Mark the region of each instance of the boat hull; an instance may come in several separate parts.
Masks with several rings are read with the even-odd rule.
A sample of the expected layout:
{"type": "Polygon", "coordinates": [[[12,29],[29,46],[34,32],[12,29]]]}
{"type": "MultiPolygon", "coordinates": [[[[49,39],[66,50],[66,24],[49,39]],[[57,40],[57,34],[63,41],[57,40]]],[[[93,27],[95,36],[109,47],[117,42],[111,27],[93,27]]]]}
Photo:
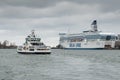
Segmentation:
{"type": "Polygon", "coordinates": [[[17,53],[24,54],[51,54],[51,52],[20,52],[20,51],[17,53]]]}
{"type": "Polygon", "coordinates": [[[51,54],[51,50],[42,50],[36,51],[38,50],[33,51],[25,50],[17,50],[18,53],[25,54],[51,54]]]}

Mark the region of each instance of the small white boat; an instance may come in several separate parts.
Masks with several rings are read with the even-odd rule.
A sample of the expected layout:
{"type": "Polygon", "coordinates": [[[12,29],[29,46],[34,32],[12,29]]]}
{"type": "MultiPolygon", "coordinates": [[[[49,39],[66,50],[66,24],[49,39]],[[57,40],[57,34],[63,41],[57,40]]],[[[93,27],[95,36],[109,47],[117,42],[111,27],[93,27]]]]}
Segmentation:
{"type": "Polygon", "coordinates": [[[27,36],[25,43],[21,46],[19,46],[17,47],[17,51],[18,53],[27,54],[50,54],[51,52],[51,48],[50,47],[45,45],[45,44],[41,42],[41,38],[36,37],[35,32],[34,34],[34,30],[33,29],[31,34],[27,36]]]}

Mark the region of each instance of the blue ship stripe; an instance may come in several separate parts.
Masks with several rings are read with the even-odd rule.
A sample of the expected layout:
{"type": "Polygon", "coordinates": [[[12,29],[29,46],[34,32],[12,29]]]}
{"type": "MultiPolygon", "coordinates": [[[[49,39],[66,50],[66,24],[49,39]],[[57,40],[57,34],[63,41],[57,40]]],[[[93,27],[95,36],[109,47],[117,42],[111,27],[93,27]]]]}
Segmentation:
{"type": "Polygon", "coordinates": [[[105,50],[102,48],[63,48],[66,50],[105,50]]]}

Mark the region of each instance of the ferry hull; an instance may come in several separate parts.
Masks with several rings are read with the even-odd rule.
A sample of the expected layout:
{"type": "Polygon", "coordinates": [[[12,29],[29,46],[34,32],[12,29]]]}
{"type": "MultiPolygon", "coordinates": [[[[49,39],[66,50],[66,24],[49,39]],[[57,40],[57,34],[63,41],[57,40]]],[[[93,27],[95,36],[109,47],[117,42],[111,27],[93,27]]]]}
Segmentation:
{"type": "Polygon", "coordinates": [[[106,50],[103,48],[64,48],[64,50],[106,50]]]}
{"type": "Polygon", "coordinates": [[[108,42],[104,41],[98,41],[100,42],[96,41],[90,42],[92,41],[87,42],[87,45],[84,41],[82,42],[73,42],[69,43],[69,42],[65,44],[61,44],[63,47],[63,49],[72,50],[102,50],[109,49],[113,49],[115,45],[114,46],[115,42],[113,41],[108,42]],[[71,47],[70,45],[72,45],[70,44],[75,45],[71,47]],[[80,46],[77,46],[77,44],[80,44],[80,46]]]}

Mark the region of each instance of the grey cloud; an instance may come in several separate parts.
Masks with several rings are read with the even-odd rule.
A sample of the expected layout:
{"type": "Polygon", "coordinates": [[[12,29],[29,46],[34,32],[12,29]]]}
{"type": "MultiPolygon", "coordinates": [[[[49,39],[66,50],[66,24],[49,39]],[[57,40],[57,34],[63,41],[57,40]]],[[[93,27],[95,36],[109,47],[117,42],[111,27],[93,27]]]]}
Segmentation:
{"type": "Polygon", "coordinates": [[[59,0],[1,0],[0,3],[1,6],[20,6],[31,7],[35,8],[33,7],[40,7],[38,8],[43,7],[41,8],[46,7],[51,6],[56,4],[54,3],[61,1],[59,0]]]}
{"type": "Polygon", "coordinates": [[[86,13],[84,14],[90,13],[94,14],[96,11],[100,11],[102,13],[113,12],[118,11],[116,12],[120,13],[119,5],[120,1],[118,0],[91,0],[93,1],[89,0],[1,0],[0,3],[1,8],[0,9],[0,17],[3,18],[40,18],[51,17],[55,17],[68,16],[80,14],[80,15],[86,13]],[[87,5],[85,6],[82,5],[87,5]]]}
{"type": "Polygon", "coordinates": [[[99,11],[99,7],[96,5],[94,5],[90,6],[94,8],[90,8],[89,5],[80,5],[76,3],[65,2],[61,2],[63,3],[60,3],[55,6],[46,8],[41,8],[43,9],[39,8],[23,7],[15,7],[11,6],[2,8],[0,10],[0,17],[3,18],[11,18],[9,19],[14,18],[34,18],[38,19],[37,18],[56,17],[69,16],[76,15],[80,14],[80,15],[85,13],[88,14],[90,14],[86,12],[94,13],[93,14],[97,12],[95,11],[99,11]]]}
{"type": "MultiPolygon", "coordinates": [[[[120,10],[119,6],[120,8],[119,2],[120,4],[120,0],[67,0],[70,1],[75,2],[81,4],[82,4],[94,5],[95,4],[100,5],[102,12],[110,12],[118,10],[120,10]]],[[[92,8],[92,7],[91,6],[91,8],[92,8]]]]}
{"type": "Polygon", "coordinates": [[[90,5],[97,4],[101,5],[101,6],[104,12],[105,11],[113,11],[119,9],[120,5],[119,7],[120,0],[1,0],[0,2],[0,6],[21,6],[28,7],[37,8],[35,7],[39,8],[43,8],[57,5],[59,2],[66,2],[64,1],[68,2],[72,2],[80,4],[89,4],[90,5]]]}

